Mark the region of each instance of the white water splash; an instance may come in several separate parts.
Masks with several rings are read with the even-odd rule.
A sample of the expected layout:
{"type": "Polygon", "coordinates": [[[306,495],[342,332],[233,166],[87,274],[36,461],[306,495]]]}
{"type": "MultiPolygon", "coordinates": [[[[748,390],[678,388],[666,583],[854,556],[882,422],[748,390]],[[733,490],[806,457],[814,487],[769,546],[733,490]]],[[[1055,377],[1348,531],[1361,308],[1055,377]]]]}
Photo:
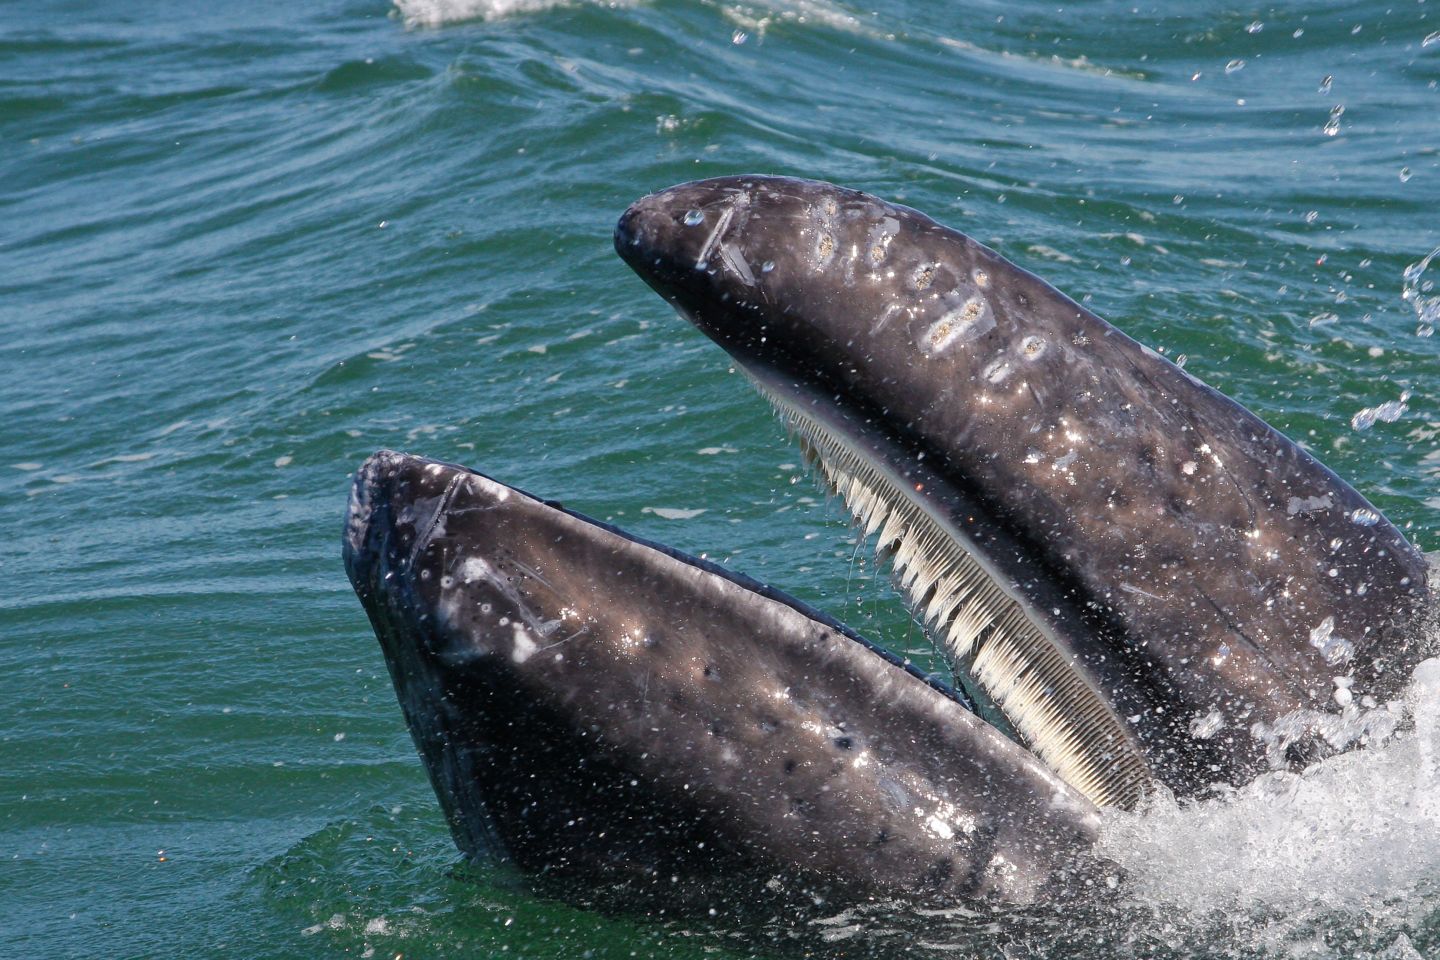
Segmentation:
{"type": "MultiPolygon", "coordinates": [[[[879,39],[894,39],[892,35],[874,29],[856,14],[829,0],[770,0],[757,4],[721,6],[721,13],[741,28],[731,40],[736,44],[743,44],[751,32],[763,39],[768,28],[776,23],[813,24],[879,39]]],[[[537,13],[556,8],[578,6],[585,3],[610,9],[633,7],[639,0],[393,0],[398,14],[408,27],[436,27],[473,20],[496,21],[520,15],[537,13]]]]}
{"type": "Polygon", "coordinates": [[[652,514],[663,519],[672,520],[685,520],[692,519],[706,512],[706,508],[681,508],[646,506],[641,509],[641,513],[652,514]]]}
{"type": "Polygon", "coordinates": [[[829,0],[765,0],[759,3],[726,4],[721,7],[722,13],[736,25],[762,39],[770,27],[777,23],[813,24],[877,39],[894,39],[894,35],[885,33],[844,7],[829,0]]]}
{"type": "Polygon", "coordinates": [[[1350,422],[1352,429],[1362,431],[1370,429],[1377,421],[1396,422],[1408,409],[1409,391],[1404,391],[1398,400],[1388,401],[1373,407],[1364,408],[1353,415],[1350,422]]]}
{"type": "MultiPolygon", "coordinates": [[[[394,0],[397,11],[407,27],[439,27],[447,24],[475,20],[496,21],[517,15],[540,12],[550,9],[575,5],[579,0],[394,0]]],[[[611,9],[633,5],[625,0],[585,0],[611,9]]]]}
{"type": "Polygon", "coordinates": [[[1440,294],[1431,293],[1434,289],[1434,281],[1424,277],[1425,272],[1440,252],[1440,248],[1436,248],[1421,260],[1407,267],[1403,275],[1402,299],[1410,305],[1416,314],[1418,323],[1416,336],[1427,337],[1433,335],[1436,325],[1440,323],[1440,294]]]}
{"type": "Polygon", "coordinates": [[[1142,812],[1105,811],[1098,852],[1125,868],[1132,899],[1170,918],[1202,927],[1218,917],[1265,916],[1265,934],[1294,946],[1293,936],[1333,912],[1358,913],[1372,923],[1396,929],[1411,919],[1407,903],[1423,911],[1440,880],[1440,748],[1440,658],[1420,663],[1401,702],[1372,710],[1350,709],[1345,712],[1358,738],[1369,732],[1368,746],[1329,759],[1300,774],[1274,772],[1222,798],[1184,804],[1159,799],[1142,812]],[[1392,720],[1402,721],[1399,732],[1385,732],[1392,720]]]}

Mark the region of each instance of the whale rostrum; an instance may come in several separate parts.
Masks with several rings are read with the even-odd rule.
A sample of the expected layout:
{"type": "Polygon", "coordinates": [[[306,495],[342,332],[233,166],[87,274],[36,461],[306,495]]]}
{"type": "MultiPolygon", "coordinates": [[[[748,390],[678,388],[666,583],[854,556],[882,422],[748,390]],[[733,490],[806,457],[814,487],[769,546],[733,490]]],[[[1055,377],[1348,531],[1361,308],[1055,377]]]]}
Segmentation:
{"type": "MultiPolygon", "coordinates": [[[[621,216],[615,249],[650,286],[728,352],[775,407],[808,456],[894,567],[896,580],[913,609],[947,650],[966,692],[1001,714],[1029,748],[1096,803],[1130,806],[1159,784],[1184,797],[1251,778],[1267,765],[1267,746],[1251,729],[1299,711],[1333,708],[1337,680],[1356,696],[1391,697],[1423,653],[1416,623],[1427,597],[1425,560],[1371,504],[1301,448],[1235,403],[986,247],[916,211],[828,183],[746,175],[684,184],[640,199],[621,216]]],[[[1303,761],[1318,745],[1300,741],[1290,752],[1303,761]]]]}

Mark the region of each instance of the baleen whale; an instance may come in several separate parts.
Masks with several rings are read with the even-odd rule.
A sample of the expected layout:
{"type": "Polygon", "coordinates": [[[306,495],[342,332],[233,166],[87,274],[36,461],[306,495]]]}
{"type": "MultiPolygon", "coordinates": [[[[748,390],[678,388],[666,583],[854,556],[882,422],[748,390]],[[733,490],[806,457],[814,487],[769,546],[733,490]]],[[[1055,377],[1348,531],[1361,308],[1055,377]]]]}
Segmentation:
{"type": "Polygon", "coordinates": [[[892,564],[897,588],[949,659],[959,690],[922,675],[833,619],[757,581],[567,510],[463,467],[385,451],[366,461],[353,482],[343,548],[347,571],[380,640],[405,717],[459,848],[468,856],[499,855],[530,871],[708,904],[717,875],[755,896],[926,897],[1030,903],[1097,894],[1117,878],[1089,853],[1103,805],[1132,807],[1157,791],[1190,798],[1280,765],[1308,763],[1327,749],[1314,721],[1366,699],[1389,699],[1426,653],[1420,624],[1429,598],[1424,558],[1376,508],[1298,446],[1242,408],[993,251],[913,210],[826,183],[749,175],[685,184],[637,200],[616,226],[615,249],[647,283],[734,358],[797,438],[807,459],[892,564]]]}

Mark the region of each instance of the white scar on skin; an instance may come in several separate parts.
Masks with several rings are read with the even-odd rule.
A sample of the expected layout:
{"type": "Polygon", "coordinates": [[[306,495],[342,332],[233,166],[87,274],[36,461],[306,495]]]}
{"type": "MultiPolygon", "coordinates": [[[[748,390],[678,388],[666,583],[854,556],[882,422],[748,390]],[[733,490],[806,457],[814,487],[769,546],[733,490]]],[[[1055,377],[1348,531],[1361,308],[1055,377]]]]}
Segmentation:
{"type": "MultiPolygon", "coordinates": [[[[721,242],[734,217],[736,211],[748,205],[748,197],[743,194],[736,194],[729,205],[725,208],[718,218],[715,226],[697,255],[696,268],[706,265],[721,242]]],[[[753,274],[750,281],[753,283],[753,274]]]]}
{"type": "Polygon", "coordinates": [[[538,645],[523,626],[519,622],[512,623],[514,644],[511,655],[514,662],[521,665],[527,660],[539,649],[538,645]]]}
{"type": "Polygon", "coordinates": [[[469,478],[471,486],[479,493],[491,496],[498,502],[505,502],[510,497],[510,490],[503,485],[482,476],[471,474],[469,478]]]}

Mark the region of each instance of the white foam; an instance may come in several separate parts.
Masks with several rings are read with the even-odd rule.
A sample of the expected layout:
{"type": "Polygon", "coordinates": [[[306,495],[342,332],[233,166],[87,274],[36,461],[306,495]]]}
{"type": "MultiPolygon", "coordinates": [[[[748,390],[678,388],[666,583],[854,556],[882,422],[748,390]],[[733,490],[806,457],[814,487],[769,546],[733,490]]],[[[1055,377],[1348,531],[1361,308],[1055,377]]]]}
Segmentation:
{"type": "MultiPolygon", "coordinates": [[[[407,27],[439,27],[447,24],[472,20],[496,21],[517,15],[542,12],[549,9],[576,5],[573,0],[393,0],[398,12],[407,27]]],[[[621,0],[590,0],[611,8],[632,5],[621,0]]]]}
{"type": "Polygon", "coordinates": [[[1397,930],[1415,919],[1405,905],[1432,902],[1440,872],[1440,810],[1440,658],[1418,665],[1402,701],[1372,710],[1346,709],[1352,732],[1369,732],[1369,745],[1332,757],[1301,774],[1274,772],[1222,798],[1184,804],[1161,798],[1139,812],[1104,810],[1098,853],[1125,868],[1131,899],[1172,920],[1202,928],[1221,915],[1238,924],[1251,917],[1274,943],[1296,943],[1337,913],[1361,915],[1374,930],[1397,930]]]}
{"type": "MultiPolygon", "coordinates": [[[[727,4],[721,8],[724,15],[734,23],[763,40],[770,27],[777,23],[823,26],[827,28],[877,39],[893,40],[895,35],[878,28],[875,23],[876,15],[872,14],[868,23],[855,13],[829,0],[763,0],[754,3],[727,4]]],[[[735,43],[744,43],[747,35],[742,32],[735,43]]]]}
{"type": "Polygon", "coordinates": [[[641,512],[655,515],[663,519],[674,520],[684,520],[691,519],[705,513],[707,508],[678,508],[647,506],[642,508],[641,512]]]}

